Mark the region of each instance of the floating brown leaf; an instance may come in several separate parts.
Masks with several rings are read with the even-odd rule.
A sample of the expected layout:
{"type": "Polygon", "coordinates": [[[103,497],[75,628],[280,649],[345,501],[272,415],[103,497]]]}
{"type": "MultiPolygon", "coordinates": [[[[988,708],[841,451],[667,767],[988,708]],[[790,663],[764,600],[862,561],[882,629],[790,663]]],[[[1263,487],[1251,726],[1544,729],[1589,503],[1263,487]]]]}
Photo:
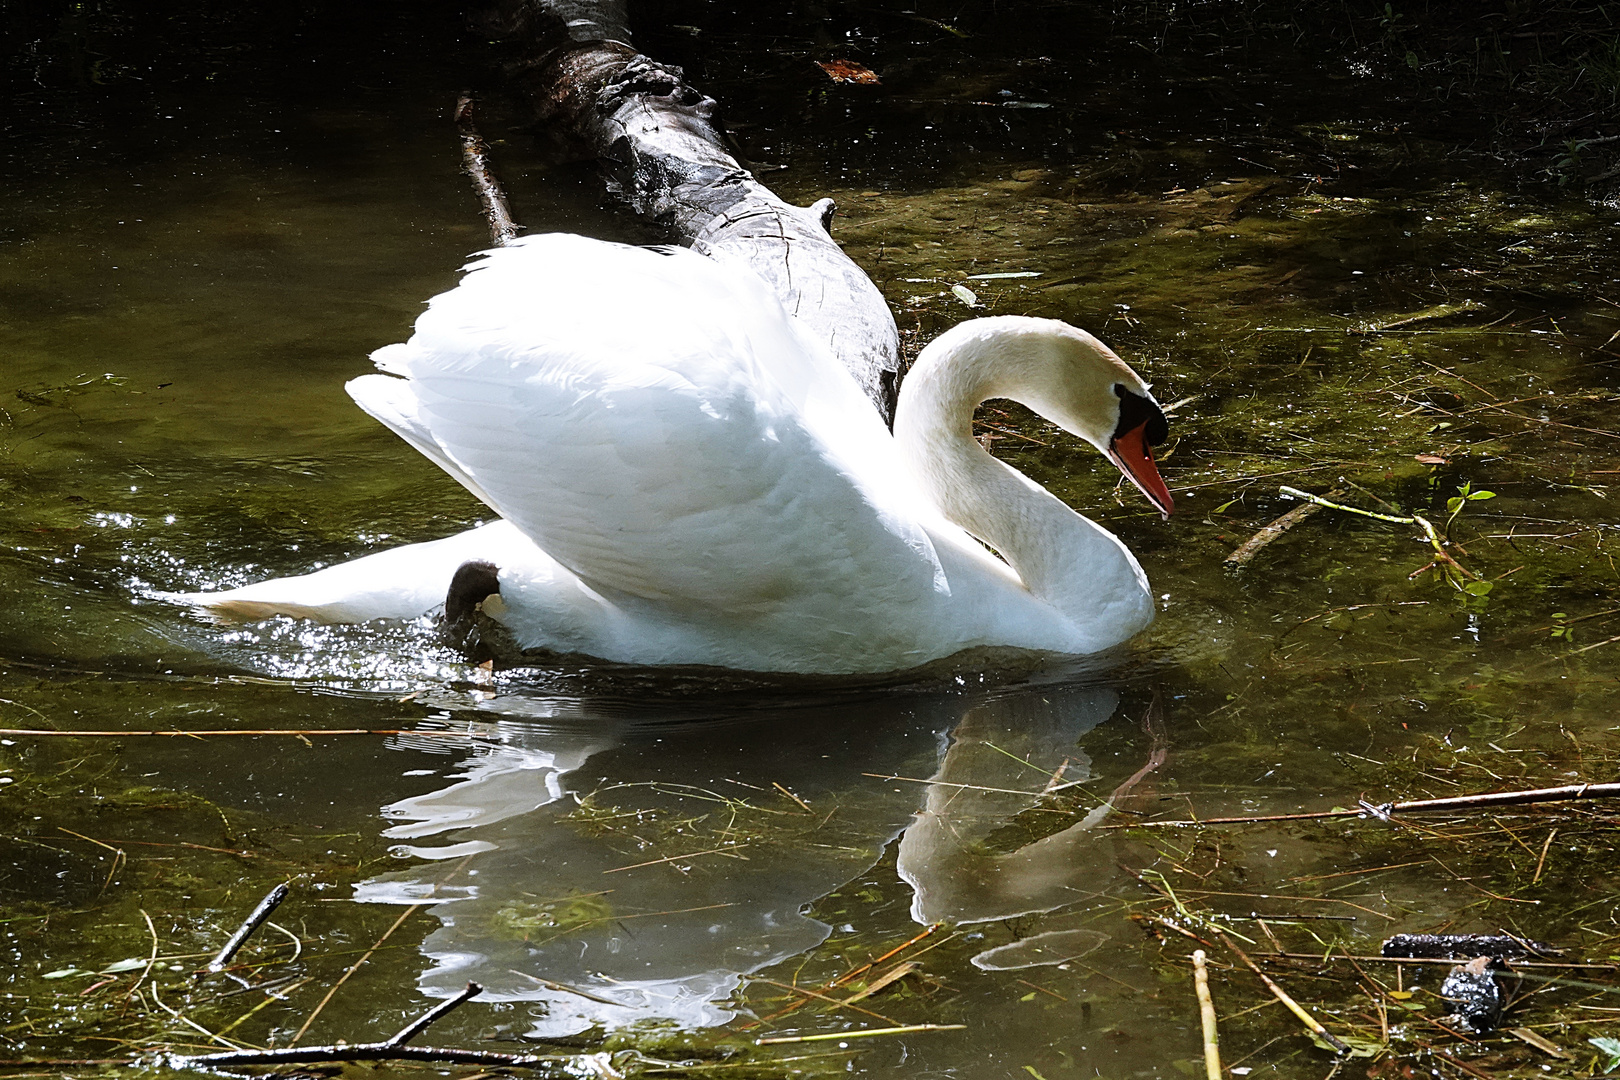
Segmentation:
{"type": "Polygon", "coordinates": [[[824,70],[831,79],[837,82],[844,82],[874,85],[880,84],[880,79],[876,73],[862,65],[849,60],[834,60],[825,62],[817,61],[817,65],[824,70]]]}

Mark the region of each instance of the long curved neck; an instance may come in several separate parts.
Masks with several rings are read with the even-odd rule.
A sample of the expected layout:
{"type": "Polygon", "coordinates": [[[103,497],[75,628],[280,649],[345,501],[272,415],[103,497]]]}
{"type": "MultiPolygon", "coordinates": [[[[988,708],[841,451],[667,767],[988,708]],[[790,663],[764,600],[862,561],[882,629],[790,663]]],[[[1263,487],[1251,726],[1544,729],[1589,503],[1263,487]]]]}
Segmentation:
{"type": "Polygon", "coordinates": [[[1118,617],[1121,605],[1136,610],[1146,598],[1146,580],[1134,558],[1113,535],[1077,513],[1026,476],[988,454],[972,436],[972,417],[977,405],[994,396],[1013,399],[1041,412],[1038,393],[1025,392],[1025,387],[1039,384],[1034,369],[1043,364],[1041,341],[1026,337],[982,337],[930,345],[907,375],[897,408],[894,434],[898,448],[925,493],[946,518],[993,548],[1006,560],[1031,593],[1073,618],[1118,617]]]}

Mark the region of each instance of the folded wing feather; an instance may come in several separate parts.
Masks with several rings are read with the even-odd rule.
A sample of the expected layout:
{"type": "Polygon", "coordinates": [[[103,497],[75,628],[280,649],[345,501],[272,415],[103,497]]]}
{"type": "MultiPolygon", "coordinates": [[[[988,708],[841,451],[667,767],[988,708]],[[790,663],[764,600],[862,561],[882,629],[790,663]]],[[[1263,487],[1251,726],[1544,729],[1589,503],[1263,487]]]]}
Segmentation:
{"type": "Polygon", "coordinates": [[[742,612],[851,588],[914,594],[941,579],[927,534],[902,512],[911,502],[891,480],[899,468],[878,416],[841,366],[789,318],[762,282],[688,251],[615,248],[574,237],[533,237],[487,255],[454,290],[433,300],[409,343],[378,351],[378,366],[403,378],[364,376],[348,385],[355,401],[460,481],[571,572],[605,595],[622,594],[674,605],[742,612]]]}

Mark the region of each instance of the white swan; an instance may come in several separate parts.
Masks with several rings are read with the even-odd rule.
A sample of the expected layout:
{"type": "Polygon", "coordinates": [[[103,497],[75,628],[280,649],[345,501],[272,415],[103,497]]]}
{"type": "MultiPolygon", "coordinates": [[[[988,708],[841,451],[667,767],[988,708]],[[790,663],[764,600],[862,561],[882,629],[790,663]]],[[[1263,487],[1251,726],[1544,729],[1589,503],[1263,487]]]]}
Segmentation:
{"type": "Polygon", "coordinates": [[[687,250],[636,248],[567,235],[532,236],[483,255],[454,289],[432,300],[410,340],[372,355],[383,374],[358,377],[346,387],[361,407],[412,444],[497,512],[502,520],[446,539],[395,549],[298,577],[176,598],[228,619],[256,619],[278,614],[336,622],[417,617],[444,603],[454,573],[470,560],[497,568],[482,608],[522,648],[642,665],[703,665],[768,672],[845,674],[901,671],[980,646],[1085,655],[1125,641],[1150,623],[1154,606],[1142,568],[1117,538],[981,448],[970,433],[974,407],[992,396],[1018,400],[1108,454],[1165,515],[1173,505],[1148,448],[1165,437],[1165,418],[1140,377],[1091,335],[1055,320],[1000,316],[961,323],[927,346],[904,382],[892,437],[851,376],[754,275],[687,250]]]}

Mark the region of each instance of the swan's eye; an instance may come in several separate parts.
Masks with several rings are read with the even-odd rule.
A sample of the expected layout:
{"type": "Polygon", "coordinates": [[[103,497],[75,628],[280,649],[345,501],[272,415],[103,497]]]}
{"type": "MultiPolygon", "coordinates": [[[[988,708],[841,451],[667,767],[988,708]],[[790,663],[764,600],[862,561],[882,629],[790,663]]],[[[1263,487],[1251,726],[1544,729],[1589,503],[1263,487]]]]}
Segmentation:
{"type": "Polygon", "coordinates": [[[1115,384],[1113,388],[1116,396],[1120,398],[1120,415],[1113,437],[1118,438],[1145,425],[1144,440],[1148,446],[1154,446],[1163,442],[1168,436],[1168,422],[1161,409],[1152,399],[1136,393],[1120,384],[1115,384]]]}

